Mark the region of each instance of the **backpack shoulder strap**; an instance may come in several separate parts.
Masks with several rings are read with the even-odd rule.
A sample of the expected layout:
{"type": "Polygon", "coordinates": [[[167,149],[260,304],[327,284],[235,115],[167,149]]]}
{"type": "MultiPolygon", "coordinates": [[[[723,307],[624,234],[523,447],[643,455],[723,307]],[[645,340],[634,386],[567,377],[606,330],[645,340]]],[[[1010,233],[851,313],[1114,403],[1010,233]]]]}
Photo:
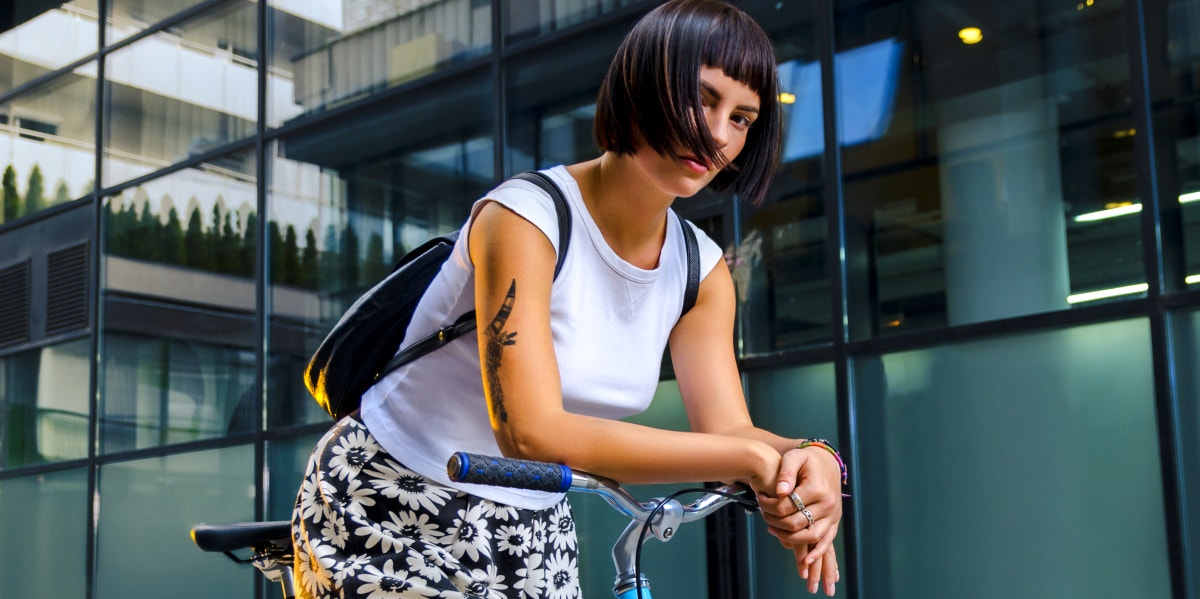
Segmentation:
{"type": "Polygon", "coordinates": [[[559,228],[559,240],[557,260],[553,277],[557,277],[563,265],[570,240],[571,226],[571,215],[564,195],[556,183],[548,176],[538,171],[527,171],[514,175],[513,179],[518,179],[535,184],[549,195],[555,204],[559,228]]]}
{"type": "MultiPolygon", "coordinates": [[[[443,327],[410,345],[390,359],[378,375],[376,381],[399,367],[438,349],[464,334],[476,329],[475,310],[470,310],[462,315],[452,323],[443,327]]],[[[569,244],[571,228],[571,215],[565,197],[555,182],[547,176],[537,171],[526,171],[512,177],[532,183],[548,193],[554,202],[559,224],[559,249],[554,274],[555,279],[561,270],[569,244]]],[[[457,238],[458,232],[454,232],[453,239],[457,238]]]]}
{"type": "Polygon", "coordinates": [[[680,223],[685,243],[687,263],[687,279],[682,310],[680,317],[686,314],[694,305],[697,298],[700,279],[700,266],[698,242],[691,225],[686,219],[678,217],[680,223]]]}

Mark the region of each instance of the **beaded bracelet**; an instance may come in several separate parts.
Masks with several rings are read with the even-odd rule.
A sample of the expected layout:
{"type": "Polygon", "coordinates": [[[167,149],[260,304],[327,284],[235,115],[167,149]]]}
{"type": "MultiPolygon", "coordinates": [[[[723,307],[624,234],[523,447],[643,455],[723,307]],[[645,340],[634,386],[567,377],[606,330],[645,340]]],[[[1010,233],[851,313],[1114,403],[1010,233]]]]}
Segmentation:
{"type": "Polygon", "coordinates": [[[830,452],[834,457],[839,465],[842,478],[842,484],[845,485],[848,483],[848,472],[845,464],[838,451],[834,448],[830,442],[824,439],[816,438],[802,440],[797,447],[801,449],[812,446],[822,448],[830,452]]]}

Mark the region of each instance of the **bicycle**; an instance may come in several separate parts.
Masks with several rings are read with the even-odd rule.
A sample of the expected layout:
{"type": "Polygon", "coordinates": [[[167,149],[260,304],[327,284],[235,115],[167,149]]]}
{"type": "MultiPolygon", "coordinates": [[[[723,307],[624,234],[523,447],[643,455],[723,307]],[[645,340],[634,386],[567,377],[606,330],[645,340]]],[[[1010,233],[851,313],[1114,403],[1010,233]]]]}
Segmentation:
{"type": "MultiPolygon", "coordinates": [[[[671,540],[681,524],[702,519],[728,504],[737,504],[747,511],[758,510],[754,493],[743,485],[725,485],[713,488],[682,489],[667,496],[640,502],[612,479],[572,469],[564,465],[458,452],[450,458],[446,468],[453,481],[560,493],[569,491],[598,494],[615,510],[631,520],[613,545],[612,556],[617,575],[613,587],[613,598],[618,599],[652,599],[649,580],[640,570],[641,546],[652,537],[664,542],[671,540]],[[689,493],[703,493],[702,497],[685,505],[675,498],[689,493]]],[[[221,525],[198,524],[191,529],[192,540],[202,551],[223,553],[236,562],[253,564],[267,579],[280,583],[284,599],[294,599],[290,520],[279,521],[225,524],[221,525]],[[237,552],[252,551],[249,558],[240,557],[237,552]]]]}

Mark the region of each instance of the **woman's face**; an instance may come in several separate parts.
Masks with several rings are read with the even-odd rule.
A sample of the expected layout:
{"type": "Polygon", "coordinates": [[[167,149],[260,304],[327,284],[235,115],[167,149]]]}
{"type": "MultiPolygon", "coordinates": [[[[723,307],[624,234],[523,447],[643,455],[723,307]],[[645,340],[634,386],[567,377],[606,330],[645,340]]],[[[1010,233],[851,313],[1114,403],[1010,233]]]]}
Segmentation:
{"type": "MultiPolygon", "coordinates": [[[[700,91],[705,119],[710,135],[719,147],[727,164],[733,161],[744,148],[750,127],[759,116],[760,100],[758,94],[745,85],[729,77],[720,68],[704,66],[700,72],[700,91]]],[[[635,160],[659,185],[666,192],[675,197],[690,197],[708,184],[721,171],[719,166],[706,163],[703,158],[692,155],[690,150],[679,148],[674,155],[663,156],[644,144],[634,155],[635,160]]]]}

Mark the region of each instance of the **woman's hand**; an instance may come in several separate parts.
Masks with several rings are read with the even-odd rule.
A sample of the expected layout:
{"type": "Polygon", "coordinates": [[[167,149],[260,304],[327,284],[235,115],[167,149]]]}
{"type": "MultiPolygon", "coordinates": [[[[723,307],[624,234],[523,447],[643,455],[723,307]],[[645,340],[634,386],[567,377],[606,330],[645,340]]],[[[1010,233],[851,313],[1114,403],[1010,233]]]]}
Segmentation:
{"type": "Polygon", "coordinates": [[[789,450],[782,456],[775,494],[769,495],[759,491],[758,498],[761,512],[768,526],[768,531],[795,554],[798,573],[807,580],[811,593],[816,591],[823,573],[826,583],[826,593],[832,595],[833,584],[837,581],[837,563],[832,544],[839,528],[842,514],[841,477],[838,462],[829,452],[819,447],[789,450]]]}

